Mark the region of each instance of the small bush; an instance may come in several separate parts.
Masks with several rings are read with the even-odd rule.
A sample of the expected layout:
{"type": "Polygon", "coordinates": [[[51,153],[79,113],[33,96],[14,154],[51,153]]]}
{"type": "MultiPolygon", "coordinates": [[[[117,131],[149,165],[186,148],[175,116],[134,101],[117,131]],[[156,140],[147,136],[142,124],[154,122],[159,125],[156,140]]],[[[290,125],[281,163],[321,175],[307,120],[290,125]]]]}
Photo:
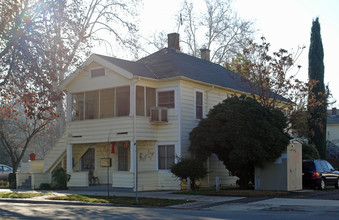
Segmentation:
{"type": "Polygon", "coordinates": [[[9,186],[9,182],[7,181],[0,180],[0,188],[8,188],[9,186]]]}
{"type": "Polygon", "coordinates": [[[207,174],[207,169],[204,165],[202,161],[197,160],[193,159],[181,158],[180,161],[172,166],[171,171],[174,175],[182,179],[186,179],[189,177],[190,179],[190,183],[192,191],[197,189],[196,181],[201,179],[205,177],[207,174]]]}
{"type": "Polygon", "coordinates": [[[40,190],[50,190],[51,189],[51,185],[48,183],[41,183],[39,187],[40,190]]]}
{"type": "Polygon", "coordinates": [[[72,177],[68,174],[66,172],[63,168],[58,168],[52,172],[52,178],[56,185],[55,184],[56,189],[67,189],[67,183],[70,179],[72,177]]]}
{"type": "Polygon", "coordinates": [[[302,145],[302,159],[309,159],[311,160],[318,159],[320,158],[319,153],[316,147],[314,146],[316,145],[308,144],[304,142],[302,145]]]}

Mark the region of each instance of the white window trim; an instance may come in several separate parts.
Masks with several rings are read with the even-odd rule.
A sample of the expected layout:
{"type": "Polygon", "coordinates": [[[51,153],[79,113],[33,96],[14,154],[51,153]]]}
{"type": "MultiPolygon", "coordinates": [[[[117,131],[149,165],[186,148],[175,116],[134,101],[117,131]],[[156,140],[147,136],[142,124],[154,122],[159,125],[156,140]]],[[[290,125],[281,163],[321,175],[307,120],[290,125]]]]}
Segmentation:
{"type": "Polygon", "coordinates": [[[205,118],[205,105],[204,101],[205,95],[204,90],[198,89],[195,88],[194,91],[194,119],[197,120],[202,120],[197,118],[196,117],[196,92],[201,92],[202,94],[202,118],[205,118]]]}
{"type": "Polygon", "coordinates": [[[158,149],[159,145],[174,145],[174,153],[175,159],[174,163],[176,164],[178,162],[177,159],[177,151],[178,143],[176,142],[160,142],[156,143],[156,169],[158,172],[159,173],[171,173],[170,169],[166,170],[162,169],[159,169],[159,163],[158,165],[159,160],[158,155],[158,149]]]}
{"type": "MultiPolygon", "coordinates": [[[[168,88],[160,88],[156,89],[156,106],[158,106],[158,94],[159,92],[174,91],[174,103],[175,107],[173,108],[174,110],[175,115],[177,115],[177,107],[178,109],[177,105],[178,107],[177,100],[178,100],[177,95],[178,94],[177,89],[176,87],[172,87],[168,88]]],[[[172,117],[167,117],[170,118],[174,118],[172,117]]]]}
{"type": "Polygon", "coordinates": [[[92,78],[90,79],[94,78],[103,77],[107,75],[107,72],[105,67],[101,66],[99,67],[94,67],[89,69],[89,78],[92,78]],[[93,71],[91,70],[102,69],[103,68],[104,70],[104,76],[100,76],[92,77],[91,72],[93,71]]]}

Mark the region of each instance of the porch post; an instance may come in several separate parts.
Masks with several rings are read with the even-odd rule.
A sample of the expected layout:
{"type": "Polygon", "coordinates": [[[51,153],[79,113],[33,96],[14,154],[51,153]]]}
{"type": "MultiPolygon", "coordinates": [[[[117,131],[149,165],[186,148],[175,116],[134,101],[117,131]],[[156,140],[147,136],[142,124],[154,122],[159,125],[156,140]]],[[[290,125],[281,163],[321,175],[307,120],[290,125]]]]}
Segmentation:
{"type": "Polygon", "coordinates": [[[135,107],[134,109],[135,103],[134,99],[135,95],[135,85],[133,82],[130,86],[130,95],[129,99],[130,103],[130,112],[129,116],[133,116],[135,114],[134,110],[135,112],[135,107]]]}
{"type": "Polygon", "coordinates": [[[71,166],[73,166],[72,161],[72,144],[68,144],[67,147],[67,173],[69,173],[73,171],[73,167],[71,166]]]}
{"type": "Polygon", "coordinates": [[[130,141],[130,172],[134,172],[135,168],[135,155],[134,142],[132,141],[130,141]]]}
{"type": "Polygon", "coordinates": [[[67,122],[71,122],[72,120],[72,95],[71,93],[67,93],[67,99],[66,114],[66,120],[67,122]]]}

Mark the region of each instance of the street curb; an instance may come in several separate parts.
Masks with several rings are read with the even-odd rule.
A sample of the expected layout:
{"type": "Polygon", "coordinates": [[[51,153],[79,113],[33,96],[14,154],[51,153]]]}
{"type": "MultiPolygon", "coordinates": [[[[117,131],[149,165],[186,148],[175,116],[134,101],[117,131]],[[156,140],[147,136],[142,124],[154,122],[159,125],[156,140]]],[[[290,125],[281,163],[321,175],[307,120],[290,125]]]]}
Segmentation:
{"type": "Polygon", "coordinates": [[[6,199],[2,198],[1,197],[0,202],[15,203],[21,203],[40,204],[47,204],[66,205],[73,205],[84,206],[88,205],[97,206],[114,206],[119,204],[96,203],[87,203],[83,202],[67,201],[60,201],[44,200],[20,199],[6,199]]]}
{"type": "Polygon", "coordinates": [[[165,206],[161,207],[157,206],[137,205],[122,204],[106,203],[89,203],[73,201],[57,200],[44,200],[24,199],[19,199],[7,198],[9,199],[4,198],[0,198],[0,202],[15,203],[20,203],[39,204],[46,204],[65,205],[85,206],[106,206],[125,207],[142,208],[146,208],[165,209],[191,209],[189,208],[177,208],[169,206],[165,206]]]}

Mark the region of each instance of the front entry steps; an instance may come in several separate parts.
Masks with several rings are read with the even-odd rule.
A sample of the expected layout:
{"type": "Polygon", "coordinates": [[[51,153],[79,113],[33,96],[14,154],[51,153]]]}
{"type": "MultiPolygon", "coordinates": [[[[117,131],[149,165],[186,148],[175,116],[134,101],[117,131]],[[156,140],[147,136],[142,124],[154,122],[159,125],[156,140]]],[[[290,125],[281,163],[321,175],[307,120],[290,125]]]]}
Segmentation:
{"type": "Polygon", "coordinates": [[[18,187],[18,189],[32,189],[32,184],[30,183],[32,183],[31,179],[32,179],[30,175],[21,185],[21,186],[18,187]]]}

